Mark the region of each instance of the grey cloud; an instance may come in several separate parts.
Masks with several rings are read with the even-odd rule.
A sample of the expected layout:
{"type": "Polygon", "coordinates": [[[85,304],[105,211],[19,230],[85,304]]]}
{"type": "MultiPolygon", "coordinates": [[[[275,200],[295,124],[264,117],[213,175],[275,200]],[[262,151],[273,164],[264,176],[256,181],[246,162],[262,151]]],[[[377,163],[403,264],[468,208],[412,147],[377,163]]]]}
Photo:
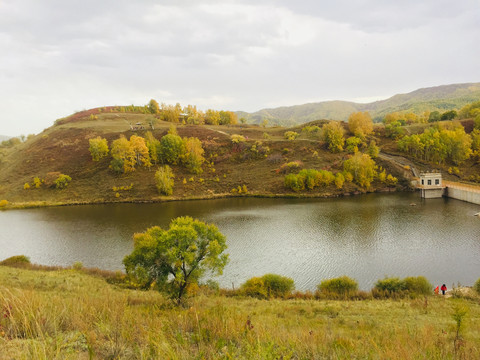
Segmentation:
{"type": "Polygon", "coordinates": [[[480,52],[475,42],[480,36],[479,8],[473,0],[462,0],[458,2],[409,0],[401,2],[373,0],[349,1],[302,1],[268,0],[263,1],[203,0],[131,1],[127,0],[83,1],[44,0],[5,0],[0,3],[0,45],[4,50],[0,55],[0,107],[0,133],[13,134],[32,130],[20,130],[23,124],[31,124],[31,114],[18,114],[22,99],[28,99],[38,116],[39,130],[50,125],[55,118],[88,107],[135,102],[143,104],[153,97],[160,101],[189,103],[198,98],[198,108],[208,107],[253,111],[266,106],[284,105],[335,98],[341,99],[367,96],[388,95],[421,87],[453,82],[479,81],[471,77],[479,74],[475,62],[480,52]],[[15,131],[11,121],[2,121],[15,116],[15,131]],[[12,130],[1,130],[10,125],[12,130]]]}
{"type": "Polygon", "coordinates": [[[461,17],[469,18],[473,15],[477,21],[480,21],[480,8],[477,0],[460,0],[456,1],[444,0],[406,0],[402,1],[390,0],[338,0],[334,1],[302,0],[297,1],[281,0],[270,0],[270,4],[287,8],[294,12],[316,17],[335,22],[348,24],[354,28],[368,32],[390,32],[404,29],[419,28],[426,25],[432,21],[449,21],[461,17]]]}

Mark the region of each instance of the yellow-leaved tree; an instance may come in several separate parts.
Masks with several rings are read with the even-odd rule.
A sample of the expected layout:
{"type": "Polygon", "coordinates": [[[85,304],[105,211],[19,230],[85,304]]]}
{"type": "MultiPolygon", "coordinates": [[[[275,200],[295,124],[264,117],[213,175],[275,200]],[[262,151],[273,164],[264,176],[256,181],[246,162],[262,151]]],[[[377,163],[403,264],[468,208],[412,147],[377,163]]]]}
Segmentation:
{"type": "Polygon", "coordinates": [[[373,180],[376,174],[376,166],[375,161],[371,159],[369,155],[358,152],[349,159],[344,162],[344,171],[349,173],[353,176],[353,181],[363,188],[368,188],[373,180]]]}
{"type": "Polygon", "coordinates": [[[212,109],[208,109],[205,114],[205,123],[211,125],[216,125],[220,124],[221,121],[220,112],[212,109]]]}
{"type": "Polygon", "coordinates": [[[364,139],[366,135],[370,134],[373,130],[373,123],[371,118],[368,112],[354,112],[349,116],[348,121],[349,131],[359,138],[364,139]]]}
{"type": "Polygon", "coordinates": [[[135,170],[136,156],[135,152],[129,140],[128,140],[121,134],[120,138],[113,141],[111,147],[111,155],[113,159],[111,162],[110,166],[114,171],[127,173],[135,170]]]}
{"type": "Polygon", "coordinates": [[[168,196],[173,193],[174,181],[174,175],[171,169],[168,165],[166,165],[159,168],[155,174],[155,180],[157,188],[160,193],[168,196]]]}
{"type": "Polygon", "coordinates": [[[182,161],[186,168],[191,172],[195,174],[200,174],[202,171],[202,165],[206,159],[203,157],[204,151],[201,141],[198,138],[192,137],[183,139],[184,143],[184,153],[182,157],[182,161]]]}
{"type": "Polygon", "coordinates": [[[136,164],[138,165],[142,165],[146,167],[152,166],[151,165],[151,164],[149,152],[144,138],[134,135],[133,134],[130,138],[130,145],[135,156],[136,164]]]}
{"type": "Polygon", "coordinates": [[[157,165],[158,159],[158,153],[160,150],[160,141],[153,136],[152,132],[148,131],[145,135],[145,140],[148,150],[151,162],[152,162],[157,165]]]}
{"type": "Polygon", "coordinates": [[[339,152],[343,151],[345,141],[344,136],[344,129],[342,125],[339,121],[331,121],[322,127],[322,132],[324,141],[328,144],[328,149],[333,153],[339,152]]]}

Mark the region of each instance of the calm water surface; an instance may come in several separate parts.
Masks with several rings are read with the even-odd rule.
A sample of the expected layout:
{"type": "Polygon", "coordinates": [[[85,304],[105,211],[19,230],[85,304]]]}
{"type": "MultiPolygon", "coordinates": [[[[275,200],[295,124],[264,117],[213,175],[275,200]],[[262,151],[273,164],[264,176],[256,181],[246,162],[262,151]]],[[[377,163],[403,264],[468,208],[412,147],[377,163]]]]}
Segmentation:
{"type": "Polygon", "coordinates": [[[218,280],[223,287],[237,286],[252,276],[259,276],[269,272],[277,273],[294,278],[298,290],[313,289],[323,279],[346,275],[357,279],[362,289],[370,289],[376,280],[388,276],[425,276],[434,284],[445,283],[450,287],[452,283],[470,285],[480,277],[480,219],[472,215],[480,210],[480,206],[450,199],[430,199],[422,201],[413,194],[370,194],[348,198],[303,200],[295,199],[250,199],[246,198],[148,204],[93,205],[8,211],[0,212],[0,259],[24,253],[35,263],[68,266],[79,260],[86,266],[112,270],[123,269],[122,258],[133,250],[132,235],[154,225],[167,227],[171,218],[187,215],[216,224],[227,239],[230,262],[218,280]],[[409,206],[413,201],[418,206],[409,206]]]}

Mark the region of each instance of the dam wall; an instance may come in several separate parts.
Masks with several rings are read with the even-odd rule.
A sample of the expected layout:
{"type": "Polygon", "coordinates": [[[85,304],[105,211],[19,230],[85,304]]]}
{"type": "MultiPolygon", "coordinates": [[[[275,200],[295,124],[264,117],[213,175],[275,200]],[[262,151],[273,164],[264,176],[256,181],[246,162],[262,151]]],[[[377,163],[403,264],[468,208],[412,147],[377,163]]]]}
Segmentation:
{"type": "Polygon", "coordinates": [[[478,189],[472,188],[458,184],[447,183],[445,189],[444,196],[455,199],[465,201],[471,203],[480,205],[480,190],[478,189]]]}

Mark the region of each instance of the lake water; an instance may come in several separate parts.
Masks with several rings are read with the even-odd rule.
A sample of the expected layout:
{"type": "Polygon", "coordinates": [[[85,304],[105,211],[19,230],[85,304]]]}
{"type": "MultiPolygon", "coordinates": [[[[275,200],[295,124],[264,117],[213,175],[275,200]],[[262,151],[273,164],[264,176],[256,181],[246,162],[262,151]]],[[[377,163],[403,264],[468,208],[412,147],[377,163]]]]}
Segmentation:
{"type": "Polygon", "coordinates": [[[133,250],[132,235],[154,225],[168,227],[171,218],[187,215],[215,224],[226,237],[230,262],[224,270],[224,275],[217,279],[223,287],[238,286],[251,276],[259,276],[271,272],[294,278],[297,289],[313,290],[322,279],[347,275],[356,279],[362,289],[369,290],[377,280],[386,276],[425,276],[434,284],[446,283],[448,287],[459,282],[463,285],[472,285],[480,276],[480,218],[472,215],[480,211],[479,206],[451,199],[433,199],[421,200],[416,193],[396,193],[392,194],[374,194],[332,199],[269,199],[243,198],[151,204],[127,204],[60,207],[7,211],[0,212],[0,259],[21,254],[28,255],[33,263],[68,266],[79,260],[86,266],[112,270],[123,269],[122,258],[133,250]]]}

